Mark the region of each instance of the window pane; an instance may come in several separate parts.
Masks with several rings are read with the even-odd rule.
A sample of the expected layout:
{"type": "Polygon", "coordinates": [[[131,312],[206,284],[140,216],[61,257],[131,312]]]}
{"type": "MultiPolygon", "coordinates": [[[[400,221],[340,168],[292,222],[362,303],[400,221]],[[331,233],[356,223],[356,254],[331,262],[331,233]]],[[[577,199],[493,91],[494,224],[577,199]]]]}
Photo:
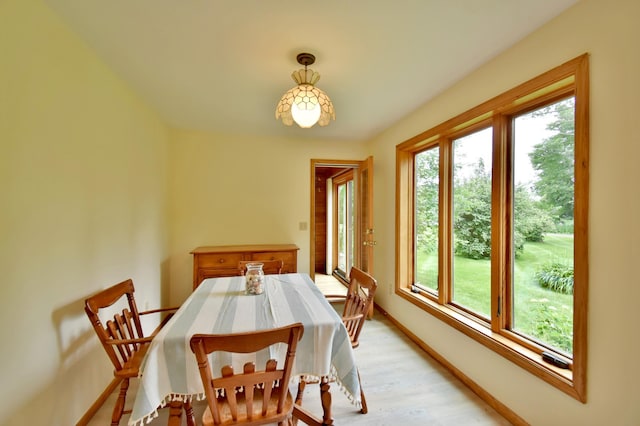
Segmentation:
{"type": "Polygon", "coordinates": [[[337,268],[343,275],[347,275],[354,261],[355,239],[355,209],[354,182],[352,178],[343,183],[337,184],[337,256],[337,268]]]}
{"type": "Polygon", "coordinates": [[[491,267],[490,263],[491,251],[491,179],[492,157],[492,129],[488,128],[453,141],[453,223],[453,242],[454,246],[452,302],[485,318],[490,318],[491,300],[491,267]]]}
{"type": "Polygon", "coordinates": [[[514,217],[513,318],[512,329],[567,353],[572,353],[573,324],[573,254],[574,166],[574,103],[572,98],[514,118],[514,217]]]}
{"type": "Polygon", "coordinates": [[[415,267],[414,276],[416,285],[437,292],[438,288],[438,264],[439,204],[439,148],[437,147],[415,154],[415,245],[414,249],[415,267]]]}
{"type": "Polygon", "coordinates": [[[338,263],[337,268],[346,273],[347,251],[347,243],[346,239],[347,231],[347,224],[346,185],[342,184],[338,186],[337,203],[337,241],[338,263]]]}

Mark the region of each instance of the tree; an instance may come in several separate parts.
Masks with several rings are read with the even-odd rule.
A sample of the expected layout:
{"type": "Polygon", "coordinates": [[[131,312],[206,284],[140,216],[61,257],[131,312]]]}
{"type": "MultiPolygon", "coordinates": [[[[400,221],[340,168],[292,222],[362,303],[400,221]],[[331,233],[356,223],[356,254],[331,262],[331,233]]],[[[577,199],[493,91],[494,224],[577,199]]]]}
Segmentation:
{"type": "MultiPolygon", "coordinates": [[[[461,181],[456,183],[454,191],[454,223],[455,237],[454,246],[455,254],[474,259],[488,259],[491,254],[491,177],[489,172],[485,171],[484,163],[480,159],[475,166],[473,175],[461,181]]],[[[520,255],[524,249],[524,241],[542,241],[544,232],[548,230],[553,224],[547,212],[538,207],[539,203],[534,200],[525,185],[516,185],[514,195],[515,201],[514,205],[516,221],[514,225],[514,247],[516,256],[520,255]]]]}
{"type": "Polygon", "coordinates": [[[428,253],[433,253],[437,251],[438,243],[438,219],[439,163],[439,148],[433,148],[416,155],[416,169],[415,173],[416,179],[416,243],[418,250],[428,253]]]}
{"type": "Polygon", "coordinates": [[[546,114],[555,114],[555,120],[548,124],[547,129],[556,132],[553,136],[545,139],[540,143],[535,145],[529,156],[532,166],[538,173],[538,178],[534,183],[534,189],[541,198],[542,202],[548,211],[553,212],[559,221],[573,218],[574,198],[574,99],[570,98],[540,110],[539,115],[546,114]]]}
{"type": "Polygon", "coordinates": [[[516,248],[516,256],[524,246],[524,241],[535,242],[542,242],[544,238],[544,233],[553,228],[553,220],[547,211],[540,206],[540,202],[533,199],[532,195],[525,185],[516,185],[514,193],[514,210],[515,224],[514,222],[515,233],[514,240],[516,248]]]}
{"type": "Polygon", "coordinates": [[[455,184],[454,193],[454,251],[458,255],[474,259],[480,259],[489,258],[491,253],[491,180],[490,173],[485,170],[484,162],[480,159],[475,166],[473,175],[455,184]]]}

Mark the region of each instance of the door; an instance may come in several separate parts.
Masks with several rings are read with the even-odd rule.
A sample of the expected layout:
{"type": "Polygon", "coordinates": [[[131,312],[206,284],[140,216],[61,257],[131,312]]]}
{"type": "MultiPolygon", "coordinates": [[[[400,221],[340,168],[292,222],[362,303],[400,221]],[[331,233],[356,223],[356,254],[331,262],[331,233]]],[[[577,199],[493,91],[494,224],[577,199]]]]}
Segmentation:
{"type": "MultiPolygon", "coordinates": [[[[373,174],[373,156],[363,160],[354,161],[344,160],[311,160],[311,170],[310,259],[310,276],[315,280],[315,272],[323,269],[320,265],[325,255],[323,246],[323,242],[331,239],[327,237],[327,224],[323,218],[332,215],[323,213],[329,204],[330,208],[336,207],[333,202],[326,203],[327,194],[324,189],[327,176],[331,176],[340,173],[351,170],[353,175],[353,198],[355,202],[354,215],[353,265],[369,273],[373,273],[373,250],[375,246],[373,216],[372,212],[373,174]]],[[[329,257],[325,262],[334,262],[329,257]]],[[[337,265],[331,265],[331,270],[337,265]]]]}
{"type": "Polygon", "coordinates": [[[360,255],[359,268],[373,276],[373,266],[374,248],[376,244],[374,236],[373,207],[373,157],[370,156],[365,160],[361,162],[358,171],[358,176],[359,192],[358,190],[359,201],[358,205],[359,209],[360,235],[360,255]]]}

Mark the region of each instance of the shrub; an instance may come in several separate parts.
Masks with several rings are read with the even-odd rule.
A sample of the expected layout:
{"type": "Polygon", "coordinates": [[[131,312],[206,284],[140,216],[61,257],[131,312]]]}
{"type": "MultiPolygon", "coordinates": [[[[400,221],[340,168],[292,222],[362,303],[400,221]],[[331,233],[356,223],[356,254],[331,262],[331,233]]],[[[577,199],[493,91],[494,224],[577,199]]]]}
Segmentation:
{"type": "Polygon", "coordinates": [[[532,208],[527,215],[522,215],[516,224],[516,231],[518,231],[522,234],[526,241],[533,242],[543,242],[544,233],[554,228],[553,227],[553,223],[548,214],[540,209],[532,208]]]}
{"type": "Polygon", "coordinates": [[[474,209],[458,215],[455,220],[455,237],[454,246],[455,254],[472,259],[482,259],[489,258],[491,253],[491,241],[490,210],[478,209],[474,209]]]}
{"type": "Polygon", "coordinates": [[[573,294],[574,278],[574,272],[572,266],[558,262],[554,262],[544,266],[535,273],[535,277],[541,287],[546,288],[559,293],[568,294],[573,294]]]}
{"type": "Polygon", "coordinates": [[[569,234],[573,234],[574,232],[574,222],[571,218],[571,220],[567,220],[565,219],[556,224],[555,231],[555,232],[560,233],[569,234]]]}
{"type": "Polygon", "coordinates": [[[533,337],[549,344],[555,348],[568,353],[572,353],[573,347],[573,332],[572,311],[566,306],[555,307],[546,299],[532,299],[533,304],[533,308],[532,312],[534,323],[533,337]]]}

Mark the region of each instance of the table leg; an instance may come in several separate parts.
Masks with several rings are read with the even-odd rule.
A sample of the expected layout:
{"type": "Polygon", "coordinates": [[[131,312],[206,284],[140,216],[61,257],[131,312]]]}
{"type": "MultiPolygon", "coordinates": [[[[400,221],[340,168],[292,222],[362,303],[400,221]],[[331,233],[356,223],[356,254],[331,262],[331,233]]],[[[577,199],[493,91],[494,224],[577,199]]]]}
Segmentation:
{"type": "Polygon", "coordinates": [[[320,387],[320,394],[323,410],[323,425],[333,425],[333,421],[331,411],[331,398],[329,381],[328,377],[325,376],[321,378],[320,387]]]}
{"type": "Polygon", "coordinates": [[[181,418],[183,407],[182,401],[171,401],[169,404],[170,408],[169,411],[168,426],[181,426],[181,418]]]}

